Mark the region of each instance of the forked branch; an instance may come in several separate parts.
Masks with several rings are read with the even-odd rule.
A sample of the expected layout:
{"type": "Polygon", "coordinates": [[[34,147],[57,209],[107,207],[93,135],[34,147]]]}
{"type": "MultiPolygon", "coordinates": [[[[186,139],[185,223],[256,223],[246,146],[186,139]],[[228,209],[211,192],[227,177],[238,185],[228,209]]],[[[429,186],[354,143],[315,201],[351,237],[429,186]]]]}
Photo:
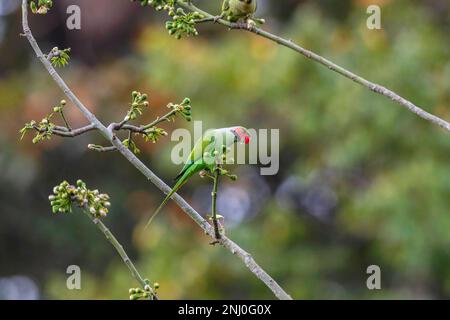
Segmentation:
{"type": "MultiPolygon", "coordinates": [[[[149,180],[163,192],[167,195],[172,189],[166,184],[156,175],[120,141],[111,128],[108,128],[98,120],[96,116],[90,112],[88,108],[83,104],[67,85],[44,55],[32,34],[28,24],[28,13],[27,0],[22,0],[22,16],[23,32],[38,58],[56,83],[68,98],[81,112],[84,116],[104,137],[107,140],[137,169],[149,180]]],[[[248,269],[272,291],[277,298],[288,300],[292,299],[274,279],[257,264],[251,255],[224,235],[219,242],[231,252],[242,260],[248,269]]],[[[214,231],[210,224],[180,196],[175,193],[172,198],[179,207],[188,215],[209,235],[214,239],[214,231]]]]}
{"type": "Polygon", "coordinates": [[[217,19],[217,17],[197,7],[190,1],[178,0],[177,4],[182,7],[191,11],[200,13],[205,18],[198,22],[216,22],[230,29],[244,30],[265,38],[301,54],[307,58],[322,65],[335,72],[361,85],[378,94],[383,95],[424,119],[441,127],[450,133],[450,123],[424,110],[413,103],[388,88],[372,82],[354,73],[311,51],[304,48],[290,40],[285,39],[262,29],[252,24],[244,23],[233,23],[223,19],[217,19]]]}

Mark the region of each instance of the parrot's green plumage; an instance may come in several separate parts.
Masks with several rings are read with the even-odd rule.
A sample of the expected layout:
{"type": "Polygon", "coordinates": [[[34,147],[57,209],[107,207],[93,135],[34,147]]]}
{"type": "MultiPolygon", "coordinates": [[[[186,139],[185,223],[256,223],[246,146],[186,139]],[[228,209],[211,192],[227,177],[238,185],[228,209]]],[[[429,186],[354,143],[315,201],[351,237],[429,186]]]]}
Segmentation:
{"type": "Polygon", "coordinates": [[[226,149],[235,143],[240,142],[248,144],[250,140],[250,137],[247,130],[243,127],[238,126],[236,127],[224,128],[207,131],[202,138],[198,140],[187,159],[183,168],[175,179],[176,182],[171,191],[166,197],[161,204],[153,214],[147,224],[147,228],[153,219],[160,211],[173,195],[176,192],[196,173],[198,173],[203,170],[213,172],[216,164],[215,159],[222,156],[226,149]]]}
{"type": "Polygon", "coordinates": [[[250,19],[256,11],[257,7],[257,0],[224,0],[222,6],[222,17],[231,22],[237,22],[241,19],[246,21],[250,19]]]}

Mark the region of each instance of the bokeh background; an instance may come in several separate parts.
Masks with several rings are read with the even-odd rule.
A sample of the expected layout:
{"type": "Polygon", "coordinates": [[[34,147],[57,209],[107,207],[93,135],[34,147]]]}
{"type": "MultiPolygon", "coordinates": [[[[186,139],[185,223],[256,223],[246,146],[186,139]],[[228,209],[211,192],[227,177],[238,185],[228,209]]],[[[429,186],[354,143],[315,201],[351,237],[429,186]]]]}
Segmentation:
{"type": "MultiPolygon", "coordinates": [[[[244,248],[296,299],[349,299],[450,298],[450,135],[383,97],[374,94],[287,49],[250,34],[212,25],[199,26],[200,37],[176,40],[163,28],[166,15],[124,0],[59,1],[48,15],[30,17],[30,25],[44,52],[55,46],[72,48],[72,62],[60,72],[78,96],[105,123],[123,118],[128,106],[132,89],[148,93],[151,107],[144,117],[146,122],[166,112],[165,104],[180,101],[186,96],[192,99],[194,120],[202,120],[205,127],[223,127],[239,124],[252,128],[280,128],[280,172],[274,176],[260,176],[258,166],[249,165],[232,168],[240,175],[237,183],[223,182],[219,192],[219,212],[226,216],[227,234],[244,248]],[[82,31],[70,31],[65,27],[66,7],[77,3],[82,9],[82,31]],[[366,268],[374,263],[382,269],[382,290],[368,291],[366,268]]],[[[128,289],[137,285],[112,247],[81,212],[53,216],[47,198],[53,187],[64,179],[74,182],[78,177],[111,196],[113,207],[105,221],[129,252],[142,274],[160,283],[159,295],[164,299],[273,298],[270,291],[251,274],[239,260],[223,249],[210,246],[202,231],[171,202],[146,233],[142,222],[164,196],[119,155],[88,152],[86,144],[104,142],[96,132],[72,140],[54,137],[50,141],[33,146],[30,135],[20,142],[18,131],[30,119],[40,120],[63,96],[35,58],[26,40],[21,36],[19,0],[0,1],[0,299],[128,299],[128,289]],[[82,290],[66,289],[66,266],[79,265],[82,271],[82,290]]],[[[443,118],[450,120],[450,3],[445,0],[382,0],[260,1],[258,15],[268,21],[265,28],[293,40],[374,81],[383,84],[443,118]],[[372,3],[382,6],[382,30],[366,29],[366,7],[372,3]]],[[[155,144],[140,142],[141,158],[168,183],[179,169],[169,161],[173,143],[168,137],[155,144]]],[[[202,214],[208,213],[211,185],[197,177],[180,192],[202,214]]],[[[73,126],[86,124],[79,112],[69,104],[67,114],[73,126]]],[[[220,1],[197,1],[201,7],[218,13],[220,1]]],[[[163,126],[169,131],[179,127],[191,129],[193,125],[180,120],[163,126]]]]}

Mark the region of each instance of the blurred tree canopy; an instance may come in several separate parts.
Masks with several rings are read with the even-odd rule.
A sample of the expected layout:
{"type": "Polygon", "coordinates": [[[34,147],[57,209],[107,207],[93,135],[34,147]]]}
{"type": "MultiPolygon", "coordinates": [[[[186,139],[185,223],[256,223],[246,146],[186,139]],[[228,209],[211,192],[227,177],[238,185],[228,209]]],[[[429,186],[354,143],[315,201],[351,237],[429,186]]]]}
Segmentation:
{"type": "MultiPolygon", "coordinates": [[[[74,91],[103,122],[115,121],[126,113],[130,92],[135,89],[150,94],[149,119],[166,111],[165,105],[186,96],[192,99],[194,120],[202,120],[204,127],[223,127],[238,124],[251,128],[280,128],[280,172],[274,176],[259,176],[257,166],[234,167],[240,178],[236,183],[222,182],[219,191],[219,211],[230,224],[226,233],[250,253],[295,298],[450,298],[450,141],[448,134],[381,96],[376,95],[289,50],[255,36],[214,25],[199,26],[199,37],[175,40],[164,29],[163,16],[126,1],[78,1],[82,11],[82,31],[69,31],[65,27],[67,1],[58,1],[54,10],[44,17],[33,17],[29,23],[45,51],[55,46],[72,48],[72,60],[61,72],[74,91]],[[368,291],[366,267],[379,264],[382,272],[382,290],[368,291]]],[[[98,298],[125,298],[134,281],[112,247],[80,212],[52,216],[47,198],[53,186],[62,180],[82,179],[112,195],[112,210],[106,222],[131,254],[142,274],[161,284],[159,292],[162,299],[192,298],[272,298],[271,293],[236,259],[222,249],[209,246],[204,234],[171,202],[149,230],[144,232],[141,220],[154,210],[164,196],[118,155],[88,152],[86,144],[103,140],[94,133],[72,140],[56,138],[36,146],[27,139],[19,141],[18,131],[26,121],[43,117],[62,96],[20,36],[19,11],[5,11],[0,19],[0,116],[2,127],[0,144],[0,279],[18,275],[28,276],[37,284],[41,298],[59,299],[98,298]],[[66,267],[74,263],[82,268],[82,290],[69,291],[66,287],[66,267]]],[[[308,1],[262,1],[258,15],[267,18],[266,28],[320,54],[373,81],[385,85],[445,119],[450,119],[450,76],[449,1],[336,0],[308,1]],[[382,6],[382,30],[366,29],[366,7],[374,2],[382,6]]],[[[169,160],[173,143],[167,137],[156,144],[140,144],[143,160],[168,183],[178,170],[169,160]]],[[[210,185],[197,178],[180,192],[202,214],[208,213],[210,185]]],[[[79,125],[86,123],[75,109],[68,106],[70,121],[79,125]]],[[[220,1],[202,1],[199,5],[213,12],[219,11],[220,1]]],[[[163,125],[169,131],[179,126],[191,127],[180,121],[163,125]]],[[[0,283],[0,298],[8,297],[0,283]]]]}

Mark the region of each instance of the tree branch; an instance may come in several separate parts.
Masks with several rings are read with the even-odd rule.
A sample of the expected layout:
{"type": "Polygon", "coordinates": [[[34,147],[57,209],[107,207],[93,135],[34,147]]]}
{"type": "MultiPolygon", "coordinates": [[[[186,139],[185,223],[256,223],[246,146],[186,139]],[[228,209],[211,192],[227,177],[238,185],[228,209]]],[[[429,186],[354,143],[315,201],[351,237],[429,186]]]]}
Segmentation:
{"type": "Polygon", "coordinates": [[[384,96],[399,104],[420,117],[443,128],[450,133],[450,123],[424,110],[413,103],[388,88],[372,82],[362,77],[357,75],[346,69],[319,55],[296,44],[292,40],[288,40],[283,38],[250,24],[244,23],[232,23],[223,19],[215,19],[214,15],[200,9],[191,3],[181,0],[176,1],[182,7],[189,10],[198,12],[204,16],[199,22],[216,22],[231,29],[244,30],[265,38],[284,46],[314,61],[323,65],[329,69],[365,87],[374,92],[384,96]]]}
{"type": "MultiPolygon", "coordinates": [[[[83,134],[90,131],[96,130],[96,129],[95,125],[91,124],[90,124],[80,128],[68,130],[68,129],[64,127],[56,126],[54,130],[52,130],[52,133],[58,136],[72,138],[83,134]]],[[[38,129],[40,128],[35,127],[36,131],[42,131],[38,129]]]]}
{"type": "MultiPolygon", "coordinates": [[[[167,195],[172,189],[157,176],[138,158],[129,150],[127,149],[115,135],[112,130],[106,127],[90,112],[70,89],[54,68],[44,56],[39,46],[33,36],[29,27],[27,16],[28,13],[27,0],[22,0],[22,19],[23,31],[26,37],[37,56],[50,75],[68,98],[82,113],[85,117],[120,153],[137,169],[149,180],[163,192],[167,195]]],[[[223,236],[220,242],[223,246],[242,260],[248,269],[270,289],[277,298],[287,300],[293,299],[279,286],[277,282],[256,263],[252,256],[227,237],[223,236]]],[[[171,197],[183,211],[187,214],[209,235],[214,239],[214,231],[210,224],[180,196],[175,194],[171,197]]]]}
{"type": "Polygon", "coordinates": [[[145,130],[153,127],[162,122],[166,121],[170,121],[170,118],[175,115],[177,111],[175,110],[173,110],[171,111],[162,117],[158,118],[149,124],[146,125],[141,128],[144,130],[145,132],[145,130]]]}
{"type": "Polygon", "coordinates": [[[86,209],[81,210],[86,214],[97,227],[105,236],[107,240],[111,243],[118,253],[130,271],[132,275],[139,283],[143,288],[150,288],[150,292],[154,300],[159,300],[157,295],[153,289],[147,284],[136,268],[133,263],[128,256],[122,245],[120,243],[115,237],[112,233],[100,219],[96,218],[90,213],[86,209]]]}
{"type": "Polygon", "coordinates": [[[214,171],[213,184],[213,188],[211,196],[212,196],[212,210],[211,208],[212,214],[211,218],[212,220],[214,229],[215,237],[216,240],[212,244],[219,242],[220,242],[221,236],[217,219],[217,213],[216,206],[217,198],[217,194],[219,175],[220,169],[218,163],[217,166],[214,171]]]}

